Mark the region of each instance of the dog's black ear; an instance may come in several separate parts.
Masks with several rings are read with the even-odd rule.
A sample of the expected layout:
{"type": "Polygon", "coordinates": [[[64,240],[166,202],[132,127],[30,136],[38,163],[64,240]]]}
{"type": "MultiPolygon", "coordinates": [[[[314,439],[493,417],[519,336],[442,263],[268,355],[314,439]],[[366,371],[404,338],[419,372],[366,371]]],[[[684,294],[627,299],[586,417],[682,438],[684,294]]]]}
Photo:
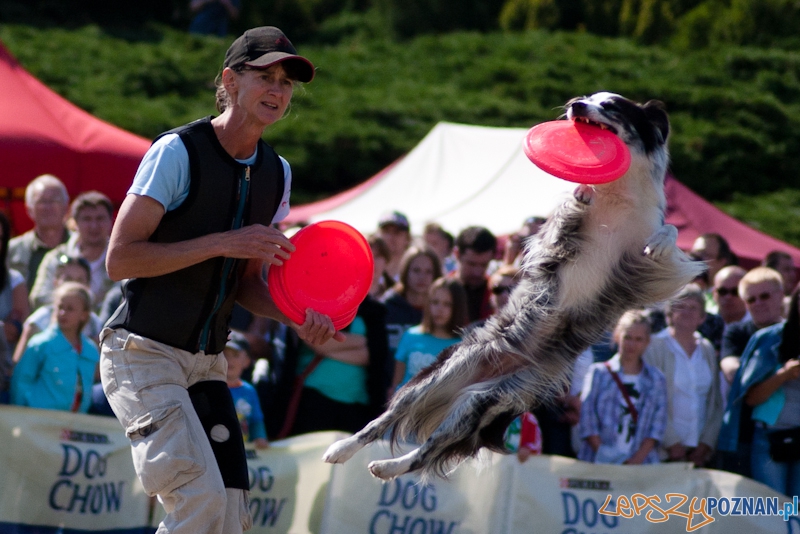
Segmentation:
{"type": "Polygon", "coordinates": [[[643,109],[648,120],[655,126],[662,136],[662,142],[666,142],[670,129],[668,116],[666,112],[666,108],[663,102],[656,100],[651,100],[643,105],[643,109]]]}

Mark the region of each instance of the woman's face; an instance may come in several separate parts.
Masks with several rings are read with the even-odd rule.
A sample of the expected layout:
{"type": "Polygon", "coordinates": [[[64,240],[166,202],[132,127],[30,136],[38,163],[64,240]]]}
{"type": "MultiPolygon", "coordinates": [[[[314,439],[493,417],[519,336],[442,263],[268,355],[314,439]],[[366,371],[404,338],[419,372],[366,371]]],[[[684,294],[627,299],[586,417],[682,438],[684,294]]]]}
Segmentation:
{"type": "Polygon", "coordinates": [[[640,359],[649,344],[650,338],[650,330],[649,326],[639,323],[631,325],[621,331],[618,342],[619,346],[620,358],[627,360],[640,359]]]}
{"type": "Polygon", "coordinates": [[[426,294],[434,280],[434,265],[432,259],[426,256],[422,255],[411,260],[407,276],[407,289],[414,293],[421,293],[426,294]]]}
{"type": "Polygon", "coordinates": [[[293,82],[287,75],[280,62],[265,69],[255,69],[249,68],[239,73],[234,73],[233,84],[234,95],[229,88],[229,93],[234,101],[234,105],[238,105],[252,117],[264,126],[272,124],[283,117],[293,95],[293,82]]]}
{"type": "Polygon", "coordinates": [[[705,320],[705,312],[703,306],[697,301],[691,298],[686,298],[673,305],[669,314],[670,324],[676,331],[686,333],[695,331],[705,320]]]}
{"type": "Polygon", "coordinates": [[[433,325],[437,327],[447,327],[452,317],[452,309],[453,303],[450,291],[445,288],[437,288],[432,294],[428,303],[433,325]]]}

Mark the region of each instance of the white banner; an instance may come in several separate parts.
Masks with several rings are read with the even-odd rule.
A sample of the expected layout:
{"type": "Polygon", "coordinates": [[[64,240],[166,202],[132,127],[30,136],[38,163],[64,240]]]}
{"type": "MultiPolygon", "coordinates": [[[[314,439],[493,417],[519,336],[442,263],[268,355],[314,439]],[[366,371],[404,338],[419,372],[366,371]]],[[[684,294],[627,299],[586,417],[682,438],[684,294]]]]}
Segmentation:
{"type": "MultiPolygon", "coordinates": [[[[332,465],[322,462],[321,457],[328,446],[347,435],[339,432],[320,432],[274,442],[268,450],[247,449],[250,478],[250,510],[253,517],[253,528],[247,532],[254,534],[268,533],[275,534],[310,534],[319,532],[328,482],[331,476],[332,465]]],[[[154,529],[165,516],[163,507],[158,505],[152,523],[154,529]]]]}
{"type": "MultiPolygon", "coordinates": [[[[416,475],[406,475],[385,483],[373,478],[366,467],[370,461],[393,456],[384,441],[363,449],[344,465],[331,466],[320,460],[325,449],[345,434],[328,432],[305,435],[274,443],[269,450],[248,449],[254,533],[311,534],[581,534],[698,532],[713,534],[800,534],[797,498],[790,500],[749,479],[721,471],[692,469],[690,464],[666,464],[651,466],[617,466],[589,464],[561,457],[532,457],[522,465],[515,457],[486,453],[479,460],[466,462],[445,480],[435,479],[423,485],[416,475]]],[[[165,513],[159,504],[151,514],[151,500],[144,494],[132,467],[129,442],[114,418],[4,406],[0,408],[0,534],[72,532],[128,534],[151,534],[165,513]]]]}
{"type": "Polygon", "coordinates": [[[417,475],[405,475],[385,483],[371,476],[367,468],[369,461],[391,457],[386,442],[380,442],[363,449],[347,462],[334,468],[330,485],[323,524],[322,534],[493,534],[505,532],[506,504],[509,486],[508,479],[512,475],[513,465],[503,462],[500,455],[486,455],[482,463],[471,462],[463,464],[447,480],[435,479],[423,485],[417,475]]]}
{"type": "MultiPolygon", "coordinates": [[[[130,534],[149,532],[149,501],[136,477],[131,460],[130,444],[116,419],[55,411],[3,406],[0,410],[0,533],[29,531],[31,526],[73,529],[88,532],[123,531],[130,534]]],[[[43,528],[35,531],[47,532],[51,530],[43,528]]]]}
{"type": "Polygon", "coordinates": [[[485,453],[484,458],[463,463],[448,480],[437,480],[423,486],[415,475],[406,475],[386,483],[372,477],[366,467],[370,461],[391,456],[385,443],[376,443],[359,452],[345,464],[334,469],[325,510],[322,534],[525,534],[671,533],[701,531],[705,533],[800,534],[800,519],[797,515],[796,503],[760,484],[739,476],[719,471],[692,469],[691,464],[666,464],[651,466],[619,466],[590,464],[562,457],[538,456],[521,465],[515,457],[485,453]],[[793,515],[787,522],[779,513],[785,506],[793,515]]]}
{"type": "MultiPolygon", "coordinates": [[[[790,522],[777,515],[729,515],[722,515],[718,509],[710,510],[708,498],[746,498],[758,503],[784,506],[785,497],[752,480],[725,472],[692,468],[690,463],[672,463],[656,465],[630,466],[590,464],[567,458],[542,456],[530,458],[525,464],[517,464],[511,490],[509,533],[532,532],[531,525],[536,524],[536,532],[569,534],[590,533],[616,533],[625,534],[701,532],[705,534],[722,533],[772,534],[785,533],[800,534],[800,518],[794,517],[790,522]]],[[[516,458],[506,457],[503,461],[514,463],[516,458]]]]}

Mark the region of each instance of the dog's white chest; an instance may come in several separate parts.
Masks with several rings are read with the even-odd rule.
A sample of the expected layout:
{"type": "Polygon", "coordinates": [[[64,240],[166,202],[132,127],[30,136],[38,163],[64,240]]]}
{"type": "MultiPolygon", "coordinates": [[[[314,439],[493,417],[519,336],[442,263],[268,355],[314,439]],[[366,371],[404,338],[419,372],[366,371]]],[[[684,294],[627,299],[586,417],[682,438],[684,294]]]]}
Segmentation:
{"type": "Polygon", "coordinates": [[[587,234],[581,249],[574,260],[563,266],[561,280],[561,302],[564,307],[580,306],[595,299],[608,285],[610,277],[617,276],[616,269],[623,255],[627,253],[642,254],[648,237],[654,232],[653,221],[646,217],[624,210],[616,213],[604,212],[590,215],[584,228],[587,234]]]}

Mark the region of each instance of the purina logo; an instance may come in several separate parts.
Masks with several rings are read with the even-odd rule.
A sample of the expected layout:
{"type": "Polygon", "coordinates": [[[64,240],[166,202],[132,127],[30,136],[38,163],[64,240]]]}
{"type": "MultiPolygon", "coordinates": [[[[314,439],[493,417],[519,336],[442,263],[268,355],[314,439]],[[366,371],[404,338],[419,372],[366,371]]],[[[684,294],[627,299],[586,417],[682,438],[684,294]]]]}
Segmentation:
{"type": "Polygon", "coordinates": [[[583,479],[571,478],[560,478],[560,488],[596,490],[611,491],[610,481],[602,480],[583,479]]]}
{"type": "Polygon", "coordinates": [[[106,434],[99,434],[77,431],[69,429],[61,429],[60,441],[67,441],[97,444],[108,444],[111,442],[106,434]]]}
{"type": "Polygon", "coordinates": [[[277,46],[285,48],[288,47],[288,41],[285,37],[281,37],[277,39],[276,39],[275,43],[277,46]]]}

